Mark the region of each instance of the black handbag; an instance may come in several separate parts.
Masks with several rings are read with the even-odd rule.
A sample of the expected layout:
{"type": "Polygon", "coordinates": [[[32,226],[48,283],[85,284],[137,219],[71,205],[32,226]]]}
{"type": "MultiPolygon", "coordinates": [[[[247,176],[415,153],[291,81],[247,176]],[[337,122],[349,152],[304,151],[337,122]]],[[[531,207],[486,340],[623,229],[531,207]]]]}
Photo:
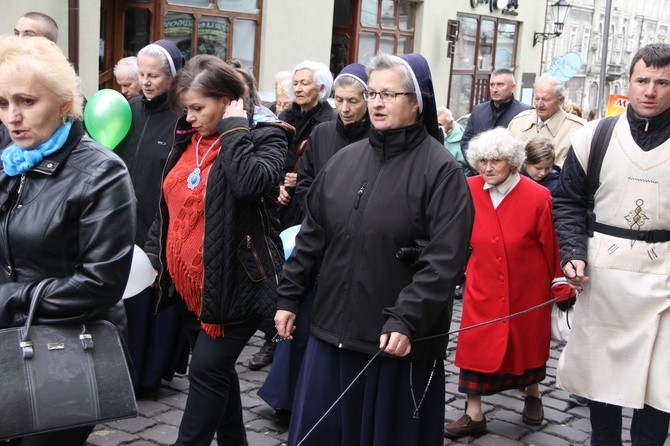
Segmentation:
{"type": "Polygon", "coordinates": [[[0,440],[45,432],[92,425],[106,421],[137,416],[137,406],[124,347],[116,327],[108,321],[99,320],[77,325],[31,325],[47,282],[42,281],[36,286],[25,326],[0,330],[0,428],[0,440]]]}

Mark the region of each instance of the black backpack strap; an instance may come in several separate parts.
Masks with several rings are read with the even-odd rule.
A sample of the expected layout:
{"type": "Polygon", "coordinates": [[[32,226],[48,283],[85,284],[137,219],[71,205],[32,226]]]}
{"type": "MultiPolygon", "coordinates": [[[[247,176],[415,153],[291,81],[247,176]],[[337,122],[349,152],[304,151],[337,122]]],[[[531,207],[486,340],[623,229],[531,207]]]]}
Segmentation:
{"type": "Polygon", "coordinates": [[[588,187],[587,206],[587,219],[588,235],[593,237],[593,226],[595,222],[595,215],[593,211],[595,203],[594,198],[595,193],[599,186],[600,174],[603,160],[611,139],[614,127],[619,117],[617,116],[611,116],[600,120],[595,129],[591,143],[586,174],[588,187]]]}

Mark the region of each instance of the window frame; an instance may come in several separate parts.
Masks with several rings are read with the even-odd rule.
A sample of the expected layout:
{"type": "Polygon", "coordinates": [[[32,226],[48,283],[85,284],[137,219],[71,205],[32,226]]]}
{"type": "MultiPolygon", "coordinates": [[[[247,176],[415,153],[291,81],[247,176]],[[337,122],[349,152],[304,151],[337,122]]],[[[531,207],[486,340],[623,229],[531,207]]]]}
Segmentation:
{"type": "Polygon", "coordinates": [[[470,92],[470,98],[468,106],[466,107],[467,113],[471,112],[475,105],[490,99],[488,83],[492,72],[495,71],[496,63],[495,56],[498,44],[498,31],[501,23],[510,23],[516,25],[516,33],[514,36],[514,51],[510,69],[514,72],[517,64],[521,23],[517,21],[491,16],[468,13],[458,13],[456,19],[460,21],[462,19],[474,19],[477,23],[474,51],[475,59],[480,55],[481,37],[480,39],[482,24],[485,21],[494,21],[494,27],[493,34],[495,38],[492,44],[493,59],[490,70],[477,67],[478,63],[474,62],[474,68],[455,68],[455,59],[458,54],[455,53],[451,58],[449,81],[448,101],[447,105],[453,112],[456,108],[452,102],[452,94],[453,80],[455,76],[471,76],[472,80],[470,92]]]}
{"type": "Polygon", "coordinates": [[[193,15],[193,25],[191,39],[191,56],[198,55],[197,46],[199,29],[198,25],[202,16],[224,18],[229,21],[227,48],[226,53],[229,59],[237,57],[233,52],[233,46],[235,27],[235,21],[239,19],[244,20],[252,21],[256,23],[256,32],[254,50],[254,62],[251,68],[255,76],[258,76],[260,64],[260,49],[262,22],[263,0],[258,0],[258,12],[254,13],[224,10],[219,8],[217,0],[211,0],[209,8],[169,4],[167,0],[158,0],[161,4],[160,16],[161,18],[161,25],[160,34],[163,35],[165,18],[169,12],[193,15]]]}
{"type": "Polygon", "coordinates": [[[406,0],[393,0],[394,10],[394,28],[382,26],[384,19],[382,15],[382,10],[383,0],[377,0],[377,25],[364,25],[362,22],[362,12],[364,1],[361,0],[358,8],[356,20],[357,35],[356,42],[355,55],[356,61],[364,64],[368,62],[359,60],[360,37],[363,33],[375,35],[375,49],[374,54],[378,53],[382,39],[392,37],[393,39],[393,49],[392,54],[398,54],[398,43],[401,38],[411,39],[411,48],[410,53],[414,49],[415,39],[417,8],[417,3],[406,0]],[[412,11],[412,19],[406,30],[401,29],[400,24],[400,4],[402,3],[412,11]]]}

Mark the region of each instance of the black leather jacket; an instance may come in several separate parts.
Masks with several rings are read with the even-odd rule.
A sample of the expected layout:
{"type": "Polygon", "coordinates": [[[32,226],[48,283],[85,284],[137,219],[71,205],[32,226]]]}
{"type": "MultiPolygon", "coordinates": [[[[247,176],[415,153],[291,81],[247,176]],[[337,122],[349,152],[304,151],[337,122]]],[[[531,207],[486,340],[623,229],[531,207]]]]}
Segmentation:
{"type": "Polygon", "coordinates": [[[108,319],[123,331],[125,324],[125,315],[121,298],[126,285],[133,253],[135,218],[135,208],[131,182],[125,165],[114,153],[99,145],[86,135],[80,121],[75,121],[64,146],[25,174],[10,177],[0,168],[0,290],[0,327],[18,326],[24,324],[30,301],[25,292],[30,292],[39,281],[48,280],[44,296],[37,313],[37,323],[76,323],[92,319],[108,319]]]}
{"type": "MultiPolygon", "coordinates": [[[[279,279],[283,262],[283,251],[278,232],[277,205],[278,188],[287,147],[289,126],[283,128],[281,122],[261,122],[250,129],[249,122],[243,118],[231,117],[218,122],[218,131],[221,136],[221,149],[207,179],[205,198],[205,232],[203,240],[203,260],[204,264],[203,299],[200,318],[203,322],[219,324],[241,322],[257,316],[269,317],[274,314],[276,301],[275,289],[279,279]]],[[[165,238],[167,234],[169,216],[166,203],[161,192],[158,216],[151,228],[145,250],[159,274],[159,293],[158,310],[174,302],[179,297],[166,269],[165,238]]],[[[163,176],[163,180],[184,152],[194,131],[183,117],[178,120],[174,147],[168,156],[163,176]]]]}

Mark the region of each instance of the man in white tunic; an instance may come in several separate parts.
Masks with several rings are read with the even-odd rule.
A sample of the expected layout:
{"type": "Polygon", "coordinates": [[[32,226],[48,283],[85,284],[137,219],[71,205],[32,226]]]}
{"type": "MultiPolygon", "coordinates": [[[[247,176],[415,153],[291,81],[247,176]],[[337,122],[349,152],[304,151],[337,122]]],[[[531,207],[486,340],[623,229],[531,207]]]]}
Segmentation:
{"type": "Polygon", "coordinates": [[[633,58],[630,70],[628,111],[618,117],[603,159],[599,178],[600,184],[594,196],[594,219],[587,219],[587,198],[589,189],[586,175],[590,149],[597,122],[590,122],[572,136],[572,147],[564,164],[554,204],[554,214],[564,273],[572,287],[581,292],[577,300],[570,339],[559,359],[557,381],[559,387],[588,399],[592,430],[591,445],[621,446],[622,407],[635,408],[631,428],[632,446],[661,446],[667,441],[670,416],[670,192],[670,53],[670,45],[655,43],[641,48],[633,58]]]}

